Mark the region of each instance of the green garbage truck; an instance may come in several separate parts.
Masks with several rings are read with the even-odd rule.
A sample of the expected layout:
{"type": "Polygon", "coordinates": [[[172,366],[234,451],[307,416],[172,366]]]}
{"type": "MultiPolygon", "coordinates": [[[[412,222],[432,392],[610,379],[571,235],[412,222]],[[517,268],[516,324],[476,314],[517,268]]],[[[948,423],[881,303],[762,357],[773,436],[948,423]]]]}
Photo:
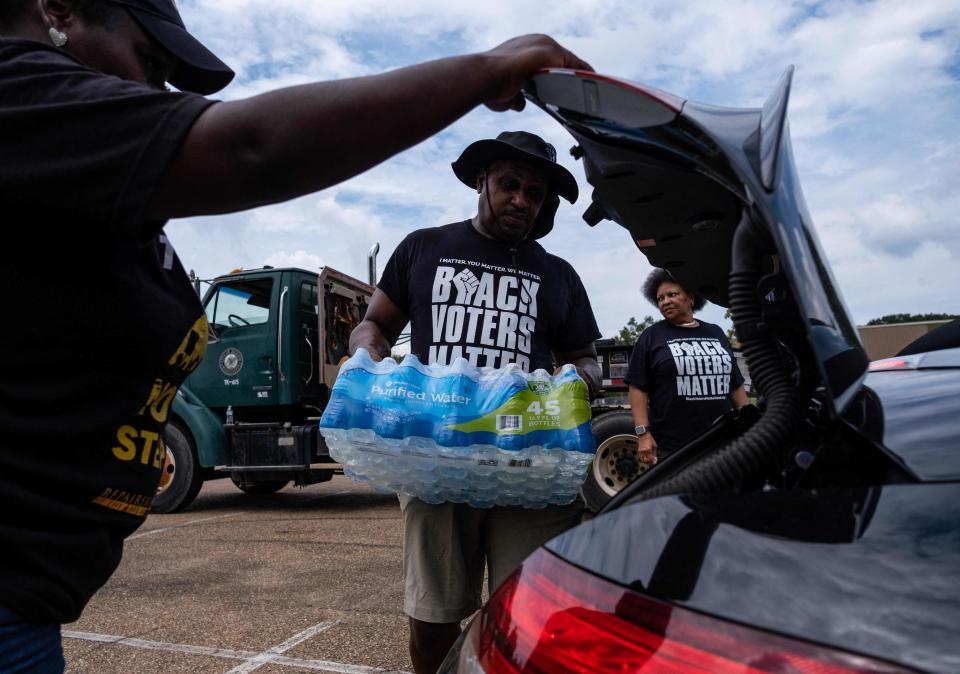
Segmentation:
{"type": "MultiPolygon", "coordinates": [[[[202,298],[210,330],[206,357],[180,388],[172,406],[171,415],[164,437],[166,453],[160,486],[152,506],[153,512],[175,512],[188,506],[196,496],[204,480],[227,476],[245,493],[267,495],[291,483],[305,485],[329,480],[341,467],[331,459],[317,425],[344,356],[348,353],[349,333],[362,318],[375,287],[327,266],[318,273],[298,268],[266,268],[237,271],[212,280],[202,298]]],[[[374,268],[375,248],[370,255],[371,275],[374,268]]]]}

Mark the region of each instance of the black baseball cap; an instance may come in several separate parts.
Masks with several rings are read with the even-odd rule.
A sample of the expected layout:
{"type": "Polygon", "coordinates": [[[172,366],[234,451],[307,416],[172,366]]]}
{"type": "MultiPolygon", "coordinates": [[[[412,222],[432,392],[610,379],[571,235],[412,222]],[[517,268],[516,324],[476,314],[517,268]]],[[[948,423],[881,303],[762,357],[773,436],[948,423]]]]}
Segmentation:
{"type": "Polygon", "coordinates": [[[214,93],[225,87],[233,78],[236,73],[188,32],[173,0],[108,0],[113,3],[125,6],[133,17],[147,33],[177,59],[178,64],[168,81],[181,90],[205,95],[214,93]]]}
{"type": "Polygon", "coordinates": [[[577,200],[579,191],[576,180],[571,173],[557,162],[555,147],[535,134],[523,131],[509,132],[501,132],[496,139],[478,140],[467,147],[452,165],[452,169],[459,180],[469,187],[474,188],[477,176],[495,161],[519,161],[535,165],[544,171],[550,186],[550,193],[542,206],[528,238],[536,239],[546,235],[552,229],[554,217],[559,205],[558,195],[573,203],[577,200]]]}

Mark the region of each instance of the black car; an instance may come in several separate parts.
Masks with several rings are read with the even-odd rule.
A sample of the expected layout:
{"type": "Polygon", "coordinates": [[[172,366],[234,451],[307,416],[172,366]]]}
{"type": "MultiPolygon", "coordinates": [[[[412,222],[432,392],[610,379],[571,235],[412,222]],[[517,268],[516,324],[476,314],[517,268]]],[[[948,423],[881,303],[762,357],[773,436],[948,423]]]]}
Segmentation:
{"type": "MultiPolygon", "coordinates": [[[[797,178],[786,119],[792,69],[761,109],[726,109],[698,104],[649,88],[586,72],[550,71],[533,79],[527,95],[573,134],[594,198],[584,217],[590,225],[607,218],[622,225],[651,264],[669,269],[681,284],[730,309],[762,404],[759,420],[731,414],[619,492],[596,517],[539,548],[496,592],[452,650],[441,671],[467,673],[667,672],[740,673],[960,672],[960,348],[951,348],[869,364],[816,237],[797,178]]],[[[956,339],[946,339],[938,347],[960,346],[956,339]]]]}

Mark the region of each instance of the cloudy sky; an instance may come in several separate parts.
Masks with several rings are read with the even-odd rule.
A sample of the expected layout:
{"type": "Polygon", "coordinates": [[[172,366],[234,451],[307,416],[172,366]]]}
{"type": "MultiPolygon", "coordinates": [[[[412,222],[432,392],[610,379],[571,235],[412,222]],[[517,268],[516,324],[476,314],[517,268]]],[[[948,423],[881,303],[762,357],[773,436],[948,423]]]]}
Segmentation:
{"type": "MultiPolygon", "coordinates": [[[[789,116],[797,162],[809,208],[853,319],[859,324],[886,313],[960,312],[960,3],[955,0],[830,1],[740,0],[561,0],[555,3],[443,0],[179,0],[187,26],[236,70],[239,76],[220,96],[233,100],[278,87],[317,80],[361,76],[443,56],[485,50],[519,33],[549,33],[605,74],[655,86],[686,98],[722,106],[759,107],[789,64],[797,66],[789,116]]],[[[530,106],[523,113],[475,110],[447,130],[361,176],[309,197],[236,215],[170,221],[167,230],[186,267],[206,279],[238,267],[295,265],[313,270],[325,264],[365,279],[366,253],[375,242],[381,243],[380,269],[406,232],[471,217],[476,210],[476,193],[460,185],[448,166],[471,141],[507,130],[531,130],[550,140],[581,185],[581,201],[561,208],[554,231],[541,243],[571,262],[584,280],[604,336],[613,336],[629,317],[657,313],[638,293],[649,266],[620,227],[606,220],[591,230],[581,219],[589,190],[580,167],[567,154],[573,138],[541,111],[530,106]]],[[[701,316],[723,324],[722,310],[713,307],[701,316]]]]}

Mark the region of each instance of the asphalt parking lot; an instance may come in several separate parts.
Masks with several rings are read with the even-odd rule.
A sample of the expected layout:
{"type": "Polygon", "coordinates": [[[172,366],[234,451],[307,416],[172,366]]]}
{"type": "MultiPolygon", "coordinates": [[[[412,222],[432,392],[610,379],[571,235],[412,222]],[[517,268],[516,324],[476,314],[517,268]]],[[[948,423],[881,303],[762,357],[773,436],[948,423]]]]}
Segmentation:
{"type": "Polygon", "coordinates": [[[289,486],[275,495],[254,497],[242,493],[228,480],[209,481],[186,513],[152,516],[126,543],[123,561],[111,580],[93,599],[80,620],[63,627],[67,672],[106,674],[246,673],[275,674],[310,671],[357,674],[412,671],[407,651],[407,620],[402,611],[400,511],[396,495],[378,494],[339,475],[330,482],[301,489],[289,486]]]}

